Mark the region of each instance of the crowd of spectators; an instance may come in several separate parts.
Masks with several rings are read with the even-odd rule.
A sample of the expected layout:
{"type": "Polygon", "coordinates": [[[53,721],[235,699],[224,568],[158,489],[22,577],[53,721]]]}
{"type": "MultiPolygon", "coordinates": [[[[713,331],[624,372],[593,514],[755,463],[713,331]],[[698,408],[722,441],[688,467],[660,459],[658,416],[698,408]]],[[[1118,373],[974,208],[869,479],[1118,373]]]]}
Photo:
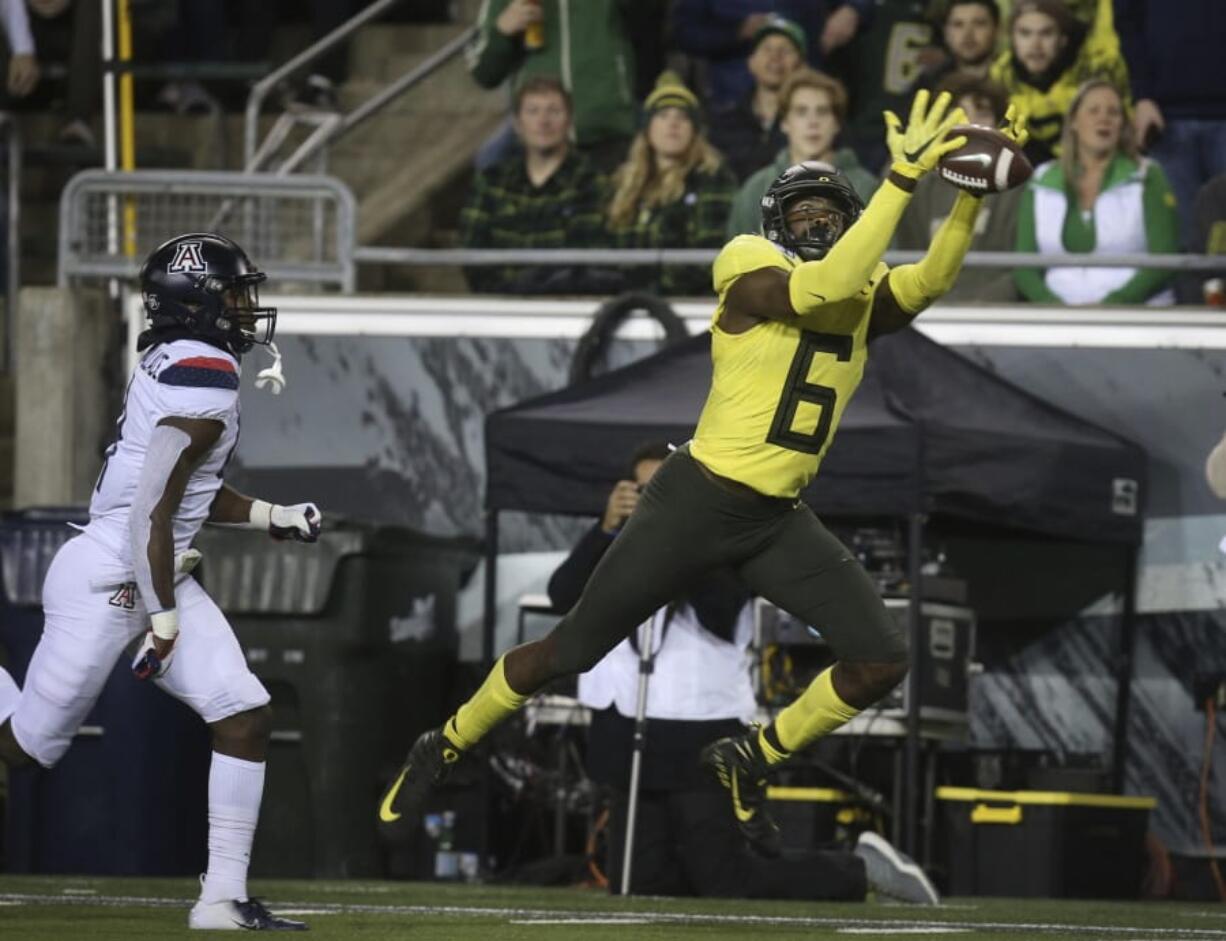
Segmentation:
{"type": "MultiPolygon", "coordinates": [[[[801,160],[822,161],[842,171],[867,203],[885,165],[881,112],[904,110],[918,88],[950,92],[972,123],[997,125],[1011,103],[1028,114],[1033,178],[1025,187],[985,199],[972,250],[1102,254],[1226,251],[1226,179],[1212,179],[1226,170],[1226,85],[1215,76],[1216,58],[1226,46],[1226,7],[1217,0],[1189,0],[1195,15],[1172,16],[1155,0],[675,0],[657,3],[659,33],[644,48],[664,49],[669,68],[639,102],[631,96],[635,47],[625,26],[631,0],[493,0],[485,6],[469,62],[482,86],[540,87],[541,76],[550,76],[574,128],[535,174],[531,166],[542,159],[517,94],[512,128],[484,150],[496,158],[478,174],[464,212],[460,241],[471,247],[677,248],[714,247],[736,234],[759,231],[761,194],[780,171],[801,160]]],[[[1082,268],[966,269],[954,295],[961,300],[1140,304],[1172,303],[1174,280],[1164,271],[1088,265],[1082,268]]],[[[644,266],[626,270],[472,271],[469,284],[476,290],[511,291],[641,288],[669,294],[710,294],[706,271],[696,266],[644,266]]],[[[898,230],[895,248],[922,251],[951,208],[956,190],[934,176],[923,180],[898,230]]]]}
{"type": "MultiPolygon", "coordinates": [[[[822,161],[842,171],[867,202],[886,163],[881,112],[904,113],[918,88],[950,92],[975,123],[997,123],[1010,103],[1028,114],[1033,178],[1025,188],[986,199],[973,250],[1099,253],[1226,252],[1226,87],[1217,62],[1226,43],[1226,2],[1184,0],[1179,16],[1158,0],[582,0],[490,0],[482,5],[466,65],[479,86],[509,88],[512,105],[504,127],[484,144],[459,226],[461,245],[477,248],[707,248],[739,233],[758,231],[760,197],[777,173],[799,160],[822,161]]],[[[8,106],[37,97],[54,71],[60,142],[94,147],[100,91],[99,4],[85,0],[0,0],[7,56],[1,67],[8,106]],[[46,61],[66,64],[48,73],[46,61]]],[[[213,62],[264,59],[285,1],[253,4],[212,0],[132,0],[133,24],[163,60],[213,62]]],[[[1200,300],[1199,282],[1174,282],[1159,271],[1087,267],[1083,269],[966,270],[955,294],[961,299],[1060,301],[1066,303],[1165,303],[1177,288],[1182,300],[1200,300]]],[[[474,291],[517,293],[599,292],[631,287],[673,294],[709,294],[710,286],[701,266],[470,268],[466,274],[474,291]]],[[[954,190],[935,178],[925,180],[900,226],[895,248],[922,250],[952,204],[954,190]]],[[[298,86],[296,94],[314,106],[332,106],[348,68],[343,45],[298,86]]],[[[362,0],[312,0],[294,7],[318,38],[360,8],[362,0]]],[[[189,76],[162,86],[157,102],[180,111],[215,111],[214,94],[189,76]]]]}

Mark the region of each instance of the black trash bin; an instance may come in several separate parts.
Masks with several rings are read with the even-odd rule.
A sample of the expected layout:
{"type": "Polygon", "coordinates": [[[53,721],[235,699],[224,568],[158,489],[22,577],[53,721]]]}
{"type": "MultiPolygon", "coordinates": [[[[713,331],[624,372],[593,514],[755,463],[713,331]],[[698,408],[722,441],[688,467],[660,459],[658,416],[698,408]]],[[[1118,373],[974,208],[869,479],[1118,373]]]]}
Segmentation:
{"type": "MultiPolygon", "coordinates": [[[[131,674],[127,657],[121,657],[70,749],[55,769],[26,768],[10,771],[3,846],[3,868],[9,872],[168,875],[199,873],[206,862],[207,778],[210,756],[207,729],[191,710],[152,685],[138,681],[131,674]]],[[[42,631],[41,587],[55,552],[76,533],[68,524],[88,521],[84,508],[29,510],[0,516],[0,659],[20,686],[42,631]]]]}
{"type": "Polygon", "coordinates": [[[383,855],[375,829],[375,808],[390,765],[399,763],[413,734],[444,719],[457,672],[456,598],[459,589],[481,559],[480,544],[476,539],[435,537],[399,527],[383,527],[332,518],[317,545],[270,541],[262,533],[204,530],[195,544],[205,554],[200,570],[202,583],[230,619],[247,654],[249,664],[271,693],[274,724],[260,824],[252,860],[252,874],[267,877],[371,877],[384,875],[383,855]]]}

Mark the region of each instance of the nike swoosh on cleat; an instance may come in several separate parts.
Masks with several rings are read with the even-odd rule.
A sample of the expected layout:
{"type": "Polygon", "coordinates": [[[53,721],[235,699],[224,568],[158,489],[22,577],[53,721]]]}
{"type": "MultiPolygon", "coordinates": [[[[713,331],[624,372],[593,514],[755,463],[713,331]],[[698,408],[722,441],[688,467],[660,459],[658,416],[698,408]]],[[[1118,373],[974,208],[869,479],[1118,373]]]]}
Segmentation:
{"type": "Polygon", "coordinates": [[[755,815],[755,810],[743,808],[739,798],[738,775],[734,772],[732,775],[732,781],[731,790],[734,812],[738,820],[744,823],[752,820],[755,815]]]}
{"type": "Polygon", "coordinates": [[[409,769],[405,767],[385,797],[379,809],[379,819],[386,823],[392,823],[400,819],[402,815],[393,811],[392,808],[409,769]]]}

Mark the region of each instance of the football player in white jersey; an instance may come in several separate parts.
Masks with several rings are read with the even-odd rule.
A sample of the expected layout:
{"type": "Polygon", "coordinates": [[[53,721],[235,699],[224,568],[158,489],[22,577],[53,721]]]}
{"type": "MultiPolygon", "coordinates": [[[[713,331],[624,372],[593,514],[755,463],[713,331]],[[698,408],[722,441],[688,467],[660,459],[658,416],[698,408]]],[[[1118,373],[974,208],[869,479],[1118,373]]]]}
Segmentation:
{"type": "Polygon", "coordinates": [[[188,926],[206,929],[304,930],[303,923],[275,916],[247,893],[247,871],[262,795],[270,726],[269,693],[250,671],[230,624],[189,572],[198,556],[190,545],[204,522],[264,530],[276,538],[316,541],[322,516],[314,504],[280,506],[242,496],[224,483],[222,474],[239,438],[239,358],[256,344],[271,343],[277,311],[258,305],[258,286],[265,278],[235,243],[216,234],[191,234],[172,239],[151,253],[139,276],[150,325],[137,342],[142,358],[128,385],[123,410],[91,500],[89,525],[63,546],[51,563],[43,587],[45,626],[22,689],[0,668],[0,757],[12,764],[33,761],[49,769],[62,757],[128,643],[145,635],[132,666],[137,679],[151,681],[195,710],[210,727],[213,750],[209,782],[208,868],[188,926]]]}

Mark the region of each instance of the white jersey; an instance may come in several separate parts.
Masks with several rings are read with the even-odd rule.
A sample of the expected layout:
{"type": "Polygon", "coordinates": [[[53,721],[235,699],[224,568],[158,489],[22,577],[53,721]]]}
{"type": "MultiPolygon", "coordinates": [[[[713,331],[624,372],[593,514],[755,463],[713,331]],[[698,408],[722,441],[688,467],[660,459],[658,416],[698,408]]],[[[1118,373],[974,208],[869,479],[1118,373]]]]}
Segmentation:
{"type": "Polygon", "coordinates": [[[212,419],[224,423],[223,433],[201,464],[193,471],[173,521],[176,554],[187,549],[205,521],[239,437],[239,362],[232,354],[199,340],[183,339],[154,346],[144,354],[128,385],[114,441],[108,449],[90,503],[90,522],[85,532],[105,545],[125,567],[130,569],[129,514],[153,429],[166,417],[212,419]]]}

